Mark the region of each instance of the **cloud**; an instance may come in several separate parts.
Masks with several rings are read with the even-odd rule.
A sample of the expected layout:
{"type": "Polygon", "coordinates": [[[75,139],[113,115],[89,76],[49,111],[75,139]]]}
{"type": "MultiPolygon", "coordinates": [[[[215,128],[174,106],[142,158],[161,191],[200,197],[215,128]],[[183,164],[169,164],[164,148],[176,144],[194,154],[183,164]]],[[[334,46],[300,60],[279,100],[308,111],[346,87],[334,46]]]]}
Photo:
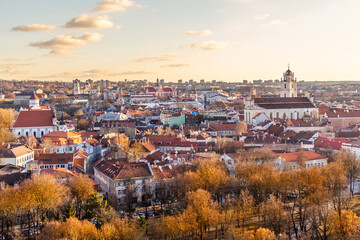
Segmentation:
{"type": "Polygon", "coordinates": [[[31,24],[29,25],[20,25],[16,27],[12,28],[12,31],[16,31],[33,32],[51,32],[55,30],[56,28],[57,27],[53,25],[35,24],[31,24]]]}
{"type": "Polygon", "coordinates": [[[264,20],[269,17],[270,17],[270,14],[268,13],[264,14],[259,14],[254,16],[253,19],[258,20],[264,20]]]}
{"type": "Polygon", "coordinates": [[[221,50],[226,48],[229,44],[228,42],[224,41],[204,41],[206,42],[198,43],[193,43],[189,45],[188,46],[192,48],[196,48],[204,50],[221,50]]]}
{"type": "Polygon", "coordinates": [[[162,68],[172,68],[185,67],[192,66],[189,64],[171,64],[167,65],[159,66],[162,68]]]}
{"type": "Polygon", "coordinates": [[[263,27],[278,26],[280,26],[286,24],[286,22],[279,19],[274,19],[276,20],[272,20],[266,23],[262,24],[263,27]]]}
{"type": "Polygon", "coordinates": [[[18,59],[14,58],[8,58],[4,60],[8,62],[18,61],[18,59]]]}
{"type": "Polygon", "coordinates": [[[25,70],[24,71],[23,67],[29,66],[34,64],[24,63],[7,63],[5,64],[0,64],[0,73],[12,75],[18,75],[23,74],[29,72],[25,70]]]}
{"type": "Polygon", "coordinates": [[[135,75],[143,75],[152,74],[152,72],[144,71],[140,70],[136,71],[115,71],[111,69],[105,69],[102,68],[98,69],[94,69],[79,71],[73,71],[63,72],[49,75],[37,76],[33,77],[36,78],[49,79],[66,78],[97,78],[114,77],[118,76],[135,75]]]}
{"type": "Polygon", "coordinates": [[[141,7],[141,5],[137,4],[134,2],[130,0],[103,0],[102,2],[98,4],[98,5],[94,10],[97,12],[103,13],[110,12],[122,12],[126,11],[127,8],[132,7],[141,7]]]}
{"type": "Polygon", "coordinates": [[[214,34],[209,30],[204,30],[202,31],[185,31],[185,35],[194,36],[206,36],[214,34]]]}
{"type": "Polygon", "coordinates": [[[82,14],[82,15],[76,18],[74,18],[67,22],[64,26],[66,28],[76,28],[80,29],[85,28],[101,29],[116,28],[121,28],[121,26],[116,26],[113,22],[109,20],[109,16],[106,15],[102,16],[90,16],[86,14],[82,14]]]}
{"type": "Polygon", "coordinates": [[[90,42],[96,42],[100,40],[103,36],[102,34],[98,33],[84,33],[84,34],[80,36],[68,35],[60,35],[46,41],[33,42],[29,44],[29,46],[36,47],[42,49],[48,49],[52,50],[48,53],[51,55],[65,55],[72,54],[75,50],[76,47],[83,46],[87,45],[90,42]]]}
{"type": "Polygon", "coordinates": [[[147,57],[136,59],[135,62],[151,62],[168,61],[172,61],[177,57],[174,55],[166,55],[162,56],[147,57]]]}

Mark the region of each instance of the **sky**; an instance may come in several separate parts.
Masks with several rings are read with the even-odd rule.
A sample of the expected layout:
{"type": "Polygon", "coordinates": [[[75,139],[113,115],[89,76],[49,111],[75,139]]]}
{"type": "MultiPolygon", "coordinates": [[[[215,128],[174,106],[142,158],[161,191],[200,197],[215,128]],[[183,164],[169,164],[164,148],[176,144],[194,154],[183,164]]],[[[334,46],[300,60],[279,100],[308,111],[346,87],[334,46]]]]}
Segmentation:
{"type": "Polygon", "coordinates": [[[360,1],[356,0],[60,0],[0,0],[0,79],[10,79],[25,80],[30,79],[68,81],[75,79],[108,79],[114,81],[141,79],[154,81],[158,78],[172,81],[193,79],[197,81],[201,79],[236,82],[236,81],[260,79],[280,79],[289,64],[298,80],[312,81],[347,80],[360,80],[359,60],[360,56],[360,13],[360,1]]]}

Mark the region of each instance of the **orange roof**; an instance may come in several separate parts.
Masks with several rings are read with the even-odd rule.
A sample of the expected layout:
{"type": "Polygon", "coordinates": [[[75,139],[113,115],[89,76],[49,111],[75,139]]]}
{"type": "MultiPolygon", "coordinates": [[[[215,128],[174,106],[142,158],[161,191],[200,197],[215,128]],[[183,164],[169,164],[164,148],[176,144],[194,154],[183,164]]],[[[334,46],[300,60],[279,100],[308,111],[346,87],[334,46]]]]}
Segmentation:
{"type": "Polygon", "coordinates": [[[50,126],[54,126],[53,121],[53,110],[49,109],[50,110],[28,110],[20,111],[20,112],[13,126],[13,128],[20,127],[35,127],[50,126]]]}
{"type": "MultiPolygon", "coordinates": [[[[299,161],[298,157],[298,153],[300,152],[294,152],[290,153],[285,153],[279,154],[279,158],[280,158],[286,161],[287,162],[297,162],[299,161]]],[[[327,158],[319,154],[312,151],[304,151],[304,156],[306,160],[306,161],[313,160],[325,159],[327,158]]]]}

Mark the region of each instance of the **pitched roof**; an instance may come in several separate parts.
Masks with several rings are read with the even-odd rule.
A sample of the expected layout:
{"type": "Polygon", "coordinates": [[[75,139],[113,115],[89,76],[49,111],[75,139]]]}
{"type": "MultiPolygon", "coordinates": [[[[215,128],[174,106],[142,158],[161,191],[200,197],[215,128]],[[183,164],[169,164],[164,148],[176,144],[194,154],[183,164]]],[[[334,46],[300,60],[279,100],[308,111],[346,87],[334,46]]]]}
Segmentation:
{"type": "Polygon", "coordinates": [[[153,175],[151,170],[148,165],[148,164],[142,162],[140,163],[132,163],[118,164],[114,164],[108,161],[103,160],[96,165],[95,166],[99,171],[113,179],[117,179],[120,180],[135,178],[150,177],[153,175]]]}
{"type": "Polygon", "coordinates": [[[69,162],[73,162],[74,154],[72,153],[54,153],[50,154],[40,154],[37,159],[39,164],[52,164],[50,165],[57,164],[68,164],[69,162]]]}
{"type": "Polygon", "coordinates": [[[209,129],[209,130],[218,131],[225,130],[230,131],[234,131],[236,128],[236,124],[210,124],[209,129]]]}
{"type": "Polygon", "coordinates": [[[13,158],[20,157],[26,154],[32,153],[34,151],[23,145],[20,146],[18,146],[8,149],[1,149],[0,152],[0,158],[13,158]]]}
{"type": "Polygon", "coordinates": [[[342,109],[332,109],[328,111],[327,110],[326,114],[328,117],[329,118],[360,118],[360,110],[342,109]]]}
{"type": "MultiPolygon", "coordinates": [[[[287,162],[297,162],[299,161],[298,156],[299,152],[293,152],[291,153],[285,153],[279,154],[279,158],[280,158],[286,161],[287,162]]],[[[314,160],[325,159],[327,158],[319,154],[312,151],[303,151],[304,157],[307,160],[305,161],[314,160]]]]}
{"type": "Polygon", "coordinates": [[[50,126],[54,126],[53,122],[53,118],[54,114],[52,109],[44,110],[40,110],[32,109],[30,110],[26,110],[20,111],[19,115],[18,116],[13,125],[13,128],[22,127],[37,127],[50,126]]]}
{"type": "Polygon", "coordinates": [[[280,97],[271,97],[267,98],[253,98],[255,104],[262,108],[269,109],[279,109],[298,108],[315,108],[315,107],[311,101],[306,97],[286,97],[288,98],[280,97]]]}

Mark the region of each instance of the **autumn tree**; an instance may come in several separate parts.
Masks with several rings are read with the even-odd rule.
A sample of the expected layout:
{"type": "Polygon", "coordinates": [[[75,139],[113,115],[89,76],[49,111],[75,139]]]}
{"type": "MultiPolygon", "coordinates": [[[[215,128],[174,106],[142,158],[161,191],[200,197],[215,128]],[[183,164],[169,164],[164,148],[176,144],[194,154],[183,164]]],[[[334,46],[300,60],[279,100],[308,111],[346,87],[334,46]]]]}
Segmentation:
{"type": "Polygon", "coordinates": [[[81,219],[84,214],[85,213],[83,213],[86,202],[92,195],[95,191],[94,190],[93,181],[86,175],[79,175],[70,180],[68,184],[69,186],[72,198],[74,201],[74,205],[76,213],[76,217],[80,219],[81,219]]]}
{"type": "Polygon", "coordinates": [[[287,223],[287,217],[285,213],[284,206],[280,199],[276,198],[274,195],[270,195],[269,199],[262,204],[260,210],[264,225],[266,227],[272,230],[277,235],[283,232],[287,223]]]}
{"type": "Polygon", "coordinates": [[[334,160],[337,161],[341,162],[343,168],[345,172],[345,174],[348,180],[349,185],[349,189],[351,196],[354,195],[354,190],[356,181],[360,174],[360,161],[356,159],[355,155],[348,151],[341,151],[334,156],[334,160]]]}
{"type": "Polygon", "coordinates": [[[255,202],[253,197],[247,189],[241,191],[239,197],[237,198],[235,207],[236,217],[235,217],[238,222],[238,226],[240,222],[242,222],[242,226],[244,226],[246,220],[250,219],[252,215],[256,212],[256,207],[255,202]]]}
{"type": "Polygon", "coordinates": [[[11,142],[15,140],[15,138],[14,134],[9,131],[10,130],[4,129],[0,129],[0,143],[4,143],[11,142]]]}
{"type": "Polygon", "coordinates": [[[269,229],[265,228],[258,228],[260,229],[245,231],[239,234],[237,239],[258,240],[272,240],[276,239],[276,236],[274,232],[269,229]]]}
{"type": "Polygon", "coordinates": [[[200,188],[206,190],[215,196],[219,203],[223,195],[230,183],[230,178],[227,172],[226,166],[221,162],[217,159],[210,159],[210,160],[199,162],[197,167],[195,171],[191,172],[187,172],[184,177],[184,178],[189,190],[196,190],[200,188]]]}
{"type": "Polygon", "coordinates": [[[118,218],[115,219],[105,224],[101,227],[100,234],[98,235],[98,239],[102,239],[105,240],[109,239],[116,240],[138,240],[145,239],[143,231],[137,225],[135,221],[122,220],[118,218]]]}
{"type": "Polygon", "coordinates": [[[184,214],[186,214],[194,219],[197,225],[197,227],[200,233],[200,239],[203,239],[203,236],[210,227],[217,225],[220,219],[220,214],[217,205],[212,201],[210,193],[201,189],[196,190],[198,191],[192,192],[187,193],[187,206],[184,214]]]}
{"type": "Polygon", "coordinates": [[[23,210],[29,214],[29,218],[33,218],[36,223],[36,228],[39,228],[39,221],[43,222],[47,221],[57,214],[59,210],[59,208],[68,202],[68,190],[62,183],[58,182],[55,178],[51,176],[46,174],[41,174],[43,175],[36,176],[26,180],[22,183],[20,188],[22,196],[22,200],[24,205],[22,206],[23,210]]]}
{"type": "Polygon", "coordinates": [[[331,226],[332,234],[334,237],[334,239],[344,240],[347,239],[352,239],[352,236],[360,231],[360,219],[353,211],[349,210],[343,210],[339,216],[338,212],[334,211],[329,217],[330,224],[331,226]]]}
{"type": "Polygon", "coordinates": [[[42,240],[46,240],[69,239],[74,239],[93,240],[98,239],[98,231],[94,225],[90,222],[86,220],[81,221],[76,218],[71,217],[64,222],[51,222],[46,225],[37,239],[42,240]]]}
{"type": "Polygon", "coordinates": [[[6,109],[0,108],[0,129],[4,129],[3,128],[7,129],[11,127],[15,117],[15,113],[14,110],[10,109],[6,109]]]}
{"type": "Polygon", "coordinates": [[[74,114],[76,117],[80,117],[83,116],[84,113],[83,112],[81,109],[77,109],[74,114]]]}
{"type": "Polygon", "coordinates": [[[79,119],[77,122],[77,129],[80,130],[88,130],[89,126],[89,124],[87,120],[85,119],[79,119]]]}
{"type": "Polygon", "coordinates": [[[242,121],[238,122],[236,125],[235,132],[235,136],[239,137],[240,136],[244,133],[248,132],[247,131],[247,126],[246,122],[242,121]]]}

